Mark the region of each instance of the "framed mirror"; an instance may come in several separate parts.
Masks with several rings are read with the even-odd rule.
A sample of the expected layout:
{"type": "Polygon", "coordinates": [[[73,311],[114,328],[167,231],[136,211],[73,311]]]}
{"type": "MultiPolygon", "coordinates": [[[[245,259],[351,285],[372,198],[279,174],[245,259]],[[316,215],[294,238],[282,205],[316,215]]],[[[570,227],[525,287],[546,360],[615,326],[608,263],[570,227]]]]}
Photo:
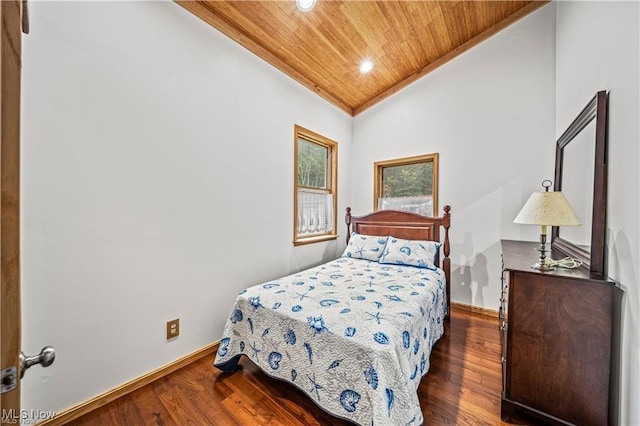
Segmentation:
{"type": "Polygon", "coordinates": [[[606,204],[607,196],[607,91],[598,91],[558,140],[556,146],[554,190],[563,192],[584,226],[574,228],[566,227],[562,228],[552,227],[552,248],[564,254],[581,260],[585,268],[597,275],[605,275],[606,204]]]}

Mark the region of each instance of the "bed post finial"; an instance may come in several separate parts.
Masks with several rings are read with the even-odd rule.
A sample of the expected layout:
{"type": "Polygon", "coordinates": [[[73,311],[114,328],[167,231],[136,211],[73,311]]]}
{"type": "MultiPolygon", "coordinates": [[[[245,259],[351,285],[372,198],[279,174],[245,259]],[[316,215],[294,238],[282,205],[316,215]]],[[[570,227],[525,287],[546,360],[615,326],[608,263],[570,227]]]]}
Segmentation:
{"type": "Polygon", "coordinates": [[[348,244],[350,239],[351,229],[351,209],[352,208],[348,207],[346,208],[345,221],[347,228],[346,243],[348,244]]]}
{"type": "Polygon", "coordinates": [[[450,250],[449,233],[451,213],[450,214],[451,208],[449,205],[444,205],[444,216],[443,226],[445,230],[444,247],[444,252],[445,258],[449,258],[450,250]]]}
{"type": "Polygon", "coordinates": [[[444,258],[442,264],[446,279],[447,283],[447,307],[448,311],[446,317],[448,321],[450,318],[450,301],[451,283],[450,278],[451,272],[450,259],[449,257],[450,251],[449,230],[450,226],[451,212],[450,214],[451,209],[450,205],[445,205],[444,208],[443,226],[445,231],[443,249],[444,258]]]}

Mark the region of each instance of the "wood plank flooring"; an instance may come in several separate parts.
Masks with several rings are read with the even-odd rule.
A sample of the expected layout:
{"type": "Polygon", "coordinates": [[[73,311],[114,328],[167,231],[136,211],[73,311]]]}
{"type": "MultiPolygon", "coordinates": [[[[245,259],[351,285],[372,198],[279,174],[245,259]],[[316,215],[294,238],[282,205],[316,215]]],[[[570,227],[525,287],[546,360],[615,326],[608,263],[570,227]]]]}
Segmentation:
{"type": "MultiPolygon", "coordinates": [[[[351,423],[336,419],[317,407],[307,396],[291,385],[267,376],[250,361],[243,357],[238,370],[232,374],[222,373],[212,366],[212,357],[206,357],[119,399],[70,423],[72,425],[222,425],[347,425],[351,423]]],[[[419,387],[419,396],[426,425],[508,425],[500,420],[501,367],[500,358],[500,344],[497,319],[454,308],[444,336],[436,345],[431,356],[431,368],[419,387]]]]}

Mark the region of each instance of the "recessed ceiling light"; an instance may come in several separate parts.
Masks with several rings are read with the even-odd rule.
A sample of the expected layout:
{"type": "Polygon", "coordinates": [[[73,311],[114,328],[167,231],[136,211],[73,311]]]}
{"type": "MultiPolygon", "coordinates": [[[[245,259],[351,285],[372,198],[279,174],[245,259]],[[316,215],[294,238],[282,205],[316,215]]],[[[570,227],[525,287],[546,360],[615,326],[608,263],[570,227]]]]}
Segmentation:
{"type": "Polygon", "coordinates": [[[370,72],[373,68],[373,66],[374,66],[372,61],[367,59],[368,60],[364,60],[360,65],[359,69],[361,73],[366,73],[370,72]]]}
{"type": "Polygon", "coordinates": [[[316,3],[316,0],[296,0],[296,5],[299,10],[303,12],[307,12],[313,9],[316,3]]]}

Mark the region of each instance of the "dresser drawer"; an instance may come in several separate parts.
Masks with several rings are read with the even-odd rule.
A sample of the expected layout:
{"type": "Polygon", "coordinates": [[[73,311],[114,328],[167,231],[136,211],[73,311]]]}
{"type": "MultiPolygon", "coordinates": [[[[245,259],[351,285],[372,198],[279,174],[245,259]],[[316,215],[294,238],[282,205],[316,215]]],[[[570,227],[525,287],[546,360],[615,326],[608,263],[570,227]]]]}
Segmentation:
{"type": "Polygon", "coordinates": [[[501,277],[501,287],[500,304],[498,312],[500,329],[503,330],[507,321],[508,315],[508,304],[509,282],[509,271],[503,269],[501,277]]]}
{"type": "Polygon", "coordinates": [[[507,340],[508,318],[508,301],[509,279],[509,272],[503,268],[501,278],[501,287],[500,306],[498,311],[501,346],[502,383],[502,394],[505,395],[506,389],[506,380],[507,340]]]}

